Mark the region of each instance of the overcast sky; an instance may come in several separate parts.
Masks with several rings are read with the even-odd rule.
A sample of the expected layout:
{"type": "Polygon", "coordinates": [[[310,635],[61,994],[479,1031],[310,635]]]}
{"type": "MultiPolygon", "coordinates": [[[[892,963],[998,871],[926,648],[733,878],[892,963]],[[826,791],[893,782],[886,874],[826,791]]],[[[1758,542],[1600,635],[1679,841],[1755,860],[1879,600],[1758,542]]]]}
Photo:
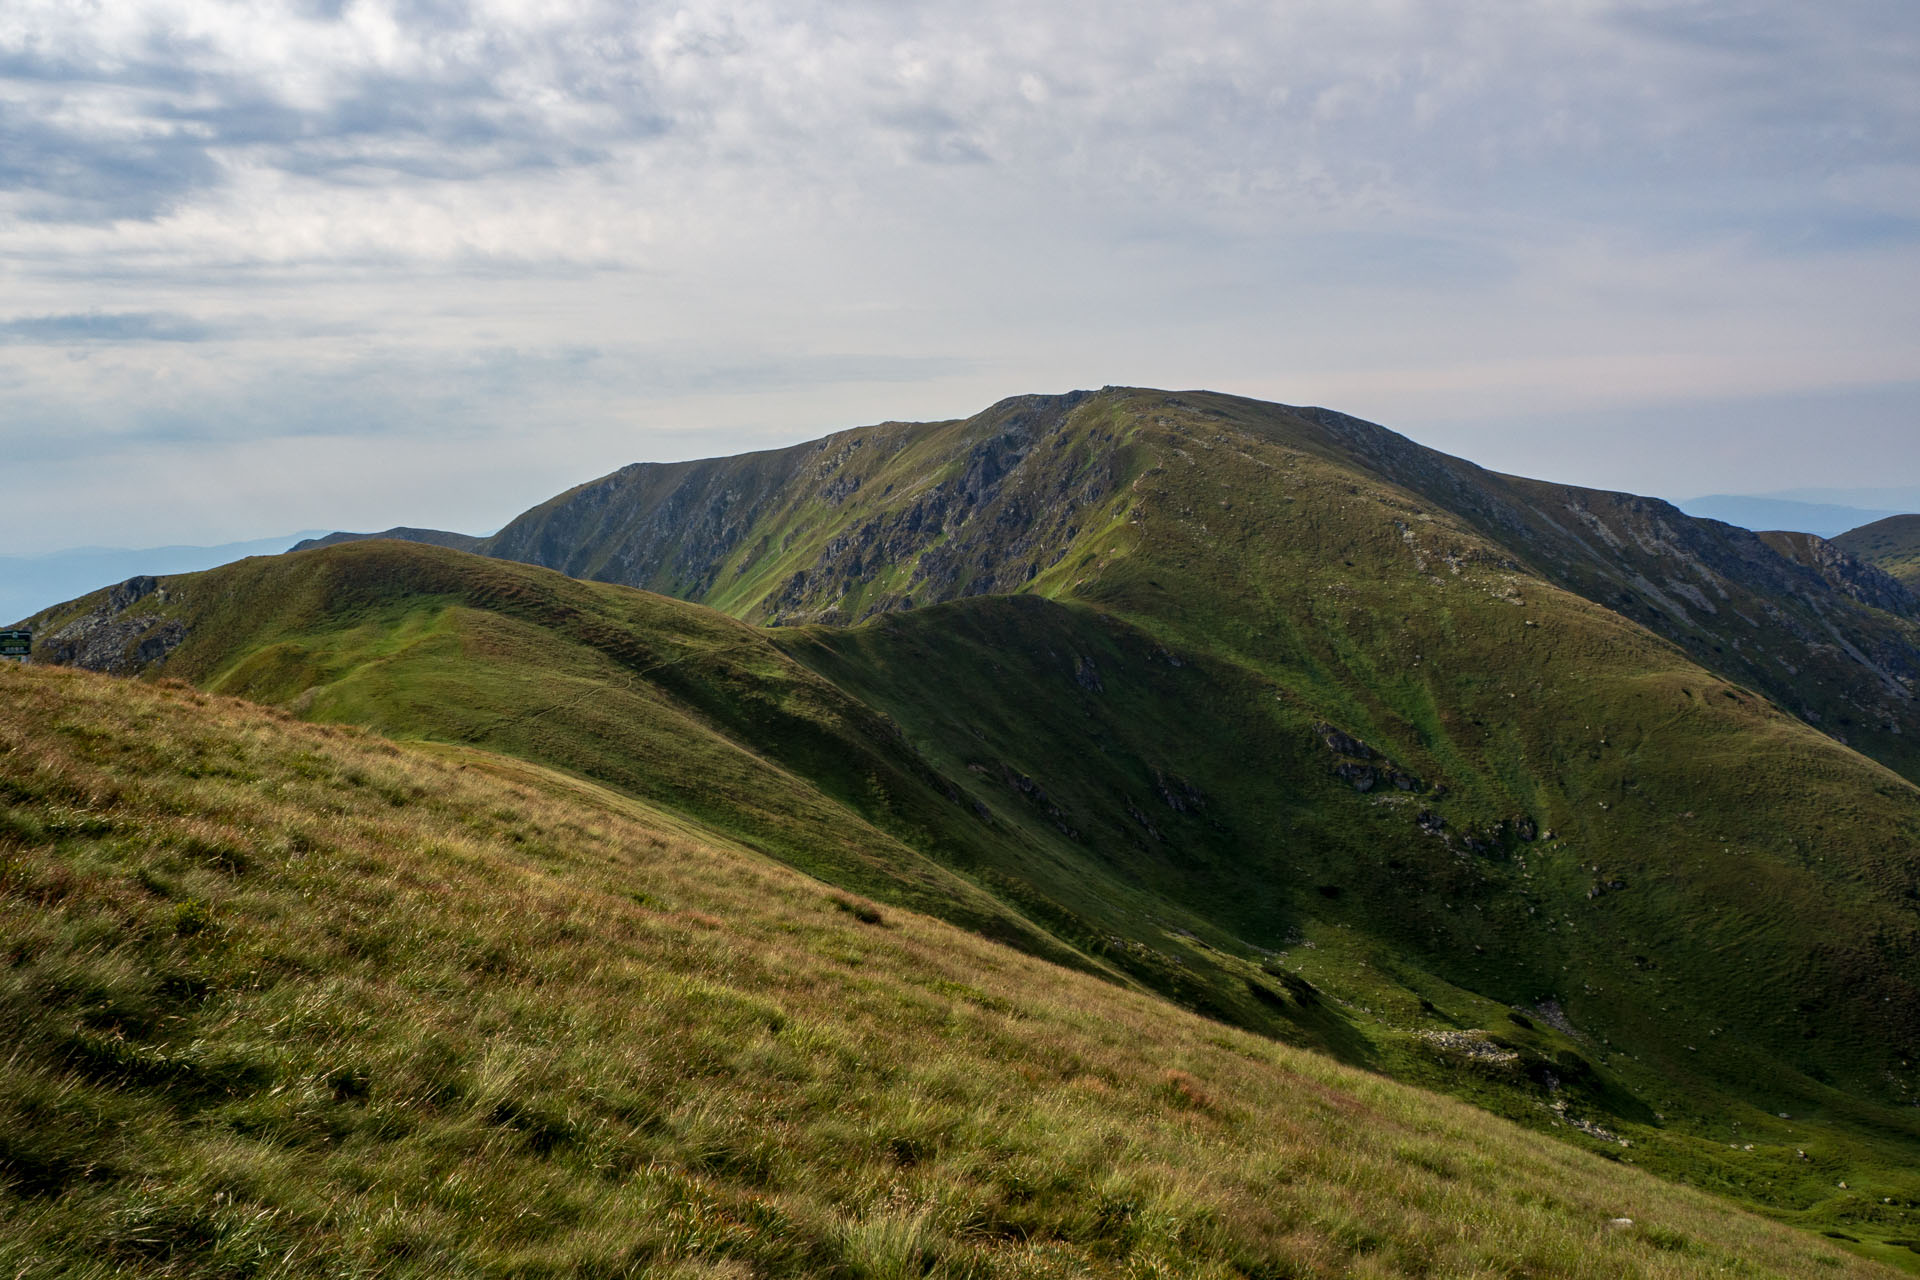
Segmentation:
{"type": "Polygon", "coordinates": [[[1441,0],[1154,4],[521,0],[5,0],[0,18],[0,486],[16,549],[222,541],[303,528],[429,524],[482,532],[555,491],[628,462],[740,452],[880,419],[964,416],[1008,394],[1118,383],[1215,389],[1351,411],[1499,469],[1667,495],[1920,484],[1920,8],[1910,0],[1681,2],[1441,0]]]}

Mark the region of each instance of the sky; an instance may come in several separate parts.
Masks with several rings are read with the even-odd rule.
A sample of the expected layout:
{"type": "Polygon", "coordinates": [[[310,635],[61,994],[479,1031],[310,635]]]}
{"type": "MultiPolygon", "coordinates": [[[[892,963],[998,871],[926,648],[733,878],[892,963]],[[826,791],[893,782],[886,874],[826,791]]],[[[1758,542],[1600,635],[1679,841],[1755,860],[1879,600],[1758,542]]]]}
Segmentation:
{"type": "Polygon", "coordinates": [[[1209,389],[1346,410],[1500,470],[1667,496],[1920,485],[1920,9],[1909,0],[1269,0],[1265,3],[810,0],[6,0],[0,15],[0,484],[10,552],[228,541],[311,527],[429,525],[484,533],[556,491],[626,464],[771,448],[867,421],[961,417],[1011,394],[1117,384],[1209,389]]]}

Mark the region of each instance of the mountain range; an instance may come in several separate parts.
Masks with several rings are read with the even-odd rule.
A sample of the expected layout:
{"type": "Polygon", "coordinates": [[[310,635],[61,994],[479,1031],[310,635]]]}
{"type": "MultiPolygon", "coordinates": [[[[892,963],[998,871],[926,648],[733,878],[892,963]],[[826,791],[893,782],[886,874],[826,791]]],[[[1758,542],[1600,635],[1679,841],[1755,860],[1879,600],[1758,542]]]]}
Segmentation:
{"type": "Polygon", "coordinates": [[[678,464],[638,464],[557,495],[482,540],[405,528],[179,576],[133,578],[35,616],[36,661],[184,683],[312,720],[560,771],[719,844],[779,862],[888,910],[920,912],[1117,989],[1143,991],[1221,1024],[1457,1096],[1587,1152],[1711,1190],[1889,1261],[1915,1258],[1920,1036],[1920,596],[1899,575],[1914,542],[1753,533],[1651,499],[1498,475],[1342,414],[1209,394],[1110,389],[1008,400],[964,421],[862,427],[790,449],[678,464]]]}
{"type": "Polygon", "coordinates": [[[1768,494],[1714,494],[1680,500],[1675,504],[1690,515],[1719,520],[1755,531],[1788,530],[1835,538],[1848,531],[1906,512],[1920,510],[1920,490],[1895,488],[1838,489],[1811,489],[1786,490],[1768,494]]]}

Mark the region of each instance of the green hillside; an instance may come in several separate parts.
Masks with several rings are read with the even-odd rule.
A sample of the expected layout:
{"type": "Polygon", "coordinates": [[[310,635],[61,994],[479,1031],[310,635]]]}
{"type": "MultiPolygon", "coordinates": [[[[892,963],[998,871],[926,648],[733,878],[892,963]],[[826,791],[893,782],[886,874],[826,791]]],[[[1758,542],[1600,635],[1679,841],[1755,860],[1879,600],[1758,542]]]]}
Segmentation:
{"type": "MultiPolygon", "coordinates": [[[[100,592],[36,619],[40,660],[157,674],[389,735],[499,751],[598,782],[843,888],[927,913],[1238,1027],[1464,1097],[1543,1132],[1856,1241],[1919,1240],[1920,789],[1839,739],[1903,768],[1914,629],[1904,588],[1824,546],[1778,546],[1647,502],[1489,475],[1347,418],[1217,397],[1116,392],[1009,402],[969,422],[876,428],[778,454],[620,473],[642,498],[588,485],[503,531],[493,551],[654,546],[656,582],[741,615],[501,560],[388,541],[356,542],[100,592]]],[[[563,567],[606,576],[612,559],[563,567]]]]}
{"type": "Polygon", "coordinates": [[[1852,530],[1832,540],[1834,544],[1856,558],[1873,564],[1912,589],[1920,590],[1920,515],[1899,515],[1852,530]]]}
{"type": "Polygon", "coordinates": [[[389,541],[359,541],[285,556],[251,558],[208,573],[132,584],[77,601],[74,622],[54,625],[40,652],[104,670],[129,670],[164,636],[166,674],[321,720],[367,725],[385,734],[471,744],[564,768],[662,803],[836,884],[932,910],[986,933],[1064,959],[1069,954],[996,902],[901,841],[919,828],[869,805],[896,834],[851,812],[845,802],[880,788],[922,796],[931,782],[899,757],[897,728],[781,653],[763,631],[679,602],[450,551],[389,541]]]}
{"type": "Polygon", "coordinates": [[[0,1264],[14,1277],[196,1276],[1137,1277],[1552,1276],[1573,1278],[1886,1275],[1836,1247],[1458,1105],[1205,1020],[917,915],[848,898],[631,799],[521,762],[464,748],[402,745],[184,688],[0,665],[0,1223],[0,1264]]]}
{"type": "Polygon", "coordinates": [[[639,464],[565,493],[510,522],[479,551],[696,600],[752,621],[851,623],[884,612],[974,595],[1022,591],[1075,597],[1111,577],[1115,553],[1152,561],[1163,535],[1214,530],[1245,540],[1285,531],[1288,548],[1257,547],[1262,565],[1228,562],[1230,578],[1344,568],[1354,544],[1400,550],[1400,563],[1450,578],[1471,554],[1577,594],[1642,625],[1718,676],[1762,693],[1781,707],[1915,779],[1920,779],[1920,600],[1908,588],[1846,555],[1776,546],[1743,529],[1689,517],[1663,501],[1501,476],[1346,415],[1209,393],[1114,389],[1011,399],[965,421],[865,427],[785,450],[679,464],[639,464]]]}

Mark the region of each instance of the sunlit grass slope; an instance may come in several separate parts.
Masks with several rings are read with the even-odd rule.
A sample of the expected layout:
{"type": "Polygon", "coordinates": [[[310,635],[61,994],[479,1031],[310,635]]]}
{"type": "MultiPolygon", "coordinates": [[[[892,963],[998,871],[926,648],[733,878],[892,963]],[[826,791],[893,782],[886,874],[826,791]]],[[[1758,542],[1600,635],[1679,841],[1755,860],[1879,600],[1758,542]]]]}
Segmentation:
{"type": "Polygon", "coordinates": [[[916,914],[871,906],[595,786],[473,749],[396,745],[354,729],[316,725],[174,684],[139,685],[76,672],[0,668],[0,1267],[10,1276],[1305,1276],[1863,1276],[1879,1270],[1828,1245],[1455,1104],[1214,1023],[916,914]]]}
{"type": "MultiPolygon", "coordinates": [[[[186,640],[167,657],[167,674],[320,720],[356,723],[387,733],[475,745],[568,769],[671,807],[805,870],[863,892],[878,892],[1063,959],[1071,953],[914,846],[931,847],[928,809],[961,810],[903,748],[896,727],[776,649],[763,632],[706,609],[648,593],[573,580],[553,572],[420,545],[375,540],[239,562],[205,574],[170,577],[164,590],[135,602],[121,617],[165,616],[187,627],[186,640]]],[[[106,599],[104,591],[74,603],[81,614],[106,599]]]]}

